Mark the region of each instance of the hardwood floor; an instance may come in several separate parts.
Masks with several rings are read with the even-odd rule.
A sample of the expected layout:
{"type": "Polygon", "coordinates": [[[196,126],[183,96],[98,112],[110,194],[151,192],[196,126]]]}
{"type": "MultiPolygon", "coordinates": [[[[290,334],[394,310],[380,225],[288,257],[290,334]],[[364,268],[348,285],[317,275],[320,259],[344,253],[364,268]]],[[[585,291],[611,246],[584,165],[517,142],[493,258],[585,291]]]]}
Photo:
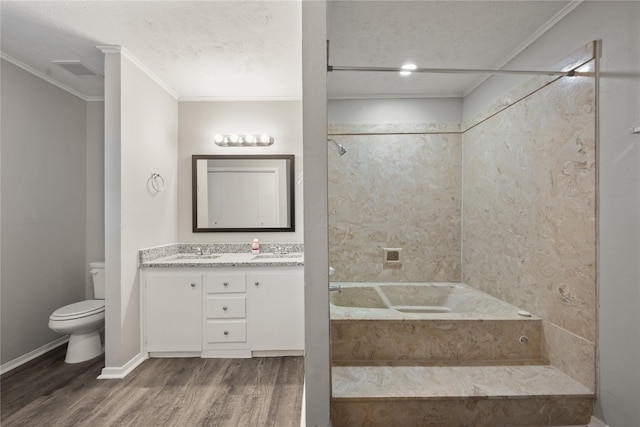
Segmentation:
{"type": "Polygon", "coordinates": [[[300,425],[304,368],[303,357],[282,357],[238,359],[162,358],[147,360],[122,380],[96,380],[105,362],[102,356],[91,361],[70,365],[64,363],[65,345],[5,374],[0,377],[1,425],[5,427],[18,426],[180,426],[218,426],[223,427],[268,426],[287,427],[300,425]]]}

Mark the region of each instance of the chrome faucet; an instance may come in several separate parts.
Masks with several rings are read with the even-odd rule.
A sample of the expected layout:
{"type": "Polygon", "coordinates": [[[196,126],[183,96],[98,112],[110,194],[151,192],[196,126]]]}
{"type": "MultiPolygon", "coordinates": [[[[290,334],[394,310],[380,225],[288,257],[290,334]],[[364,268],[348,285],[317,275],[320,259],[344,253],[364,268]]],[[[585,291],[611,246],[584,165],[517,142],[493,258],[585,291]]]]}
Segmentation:
{"type": "Polygon", "coordinates": [[[341,292],[341,286],[339,285],[331,285],[330,283],[329,288],[329,292],[341,292]]]}
{"type": "Polygon", "coordinates": [[[274,254],[279,255],[283,254],[282,247],[280,246],[272,246],[271,249],[272,250],[274,254]]]}
{"type": "Polygon", "coordinates": [[[204,252],[202,248],[200,247],[196,247],[195,250],[196,255],[202,256],[203,254],[204,256],[204,252]]]}

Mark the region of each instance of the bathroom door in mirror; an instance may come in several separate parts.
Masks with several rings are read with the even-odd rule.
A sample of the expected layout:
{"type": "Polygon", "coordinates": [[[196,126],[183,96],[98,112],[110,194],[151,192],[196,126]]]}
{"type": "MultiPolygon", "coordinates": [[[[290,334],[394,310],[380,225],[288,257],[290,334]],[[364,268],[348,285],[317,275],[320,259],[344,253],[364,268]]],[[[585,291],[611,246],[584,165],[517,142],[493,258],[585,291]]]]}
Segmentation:
{"type": "Polygon", "coordinates": [[[192,163],[193,232],[295,231],[294,220],[294,192],[292,187],[294,172],[294,155],[193,155],[192,163]]]}

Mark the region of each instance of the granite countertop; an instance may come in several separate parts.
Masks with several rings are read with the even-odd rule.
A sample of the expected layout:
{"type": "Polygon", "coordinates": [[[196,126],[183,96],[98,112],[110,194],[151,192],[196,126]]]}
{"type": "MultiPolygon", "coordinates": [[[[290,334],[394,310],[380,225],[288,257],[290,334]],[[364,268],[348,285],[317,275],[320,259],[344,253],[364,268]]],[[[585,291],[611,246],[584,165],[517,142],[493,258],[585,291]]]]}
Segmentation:
{"type": "Polygon", "coordinates": [[[140,267],[159,268],[207,267],[261,266],[259,267],[278,266],[300,266],[304,265],[304,255],[301,253],[293,253],[278,255],[270,253],[262,253],[255,255],[251,253],[216,253],[208,255],[198,255],[186,253],[178,253],[176,254],[159,258],[141,263],[140,267]]]}
{"type": "Polygon", "coordinates": [[[267,243],[261,246],[266,249],[258,254],[251,253],[251,244],[198,244],[190,243],[184,244],[178,243],[139,250],[139,267],[144,268],[232,267],[239,266],[277,267],[288,266],[304,266],[304,245],[299,243],[267,243]],[[281,254],[273,254],[273,249],[282,250],[281,254]]]}

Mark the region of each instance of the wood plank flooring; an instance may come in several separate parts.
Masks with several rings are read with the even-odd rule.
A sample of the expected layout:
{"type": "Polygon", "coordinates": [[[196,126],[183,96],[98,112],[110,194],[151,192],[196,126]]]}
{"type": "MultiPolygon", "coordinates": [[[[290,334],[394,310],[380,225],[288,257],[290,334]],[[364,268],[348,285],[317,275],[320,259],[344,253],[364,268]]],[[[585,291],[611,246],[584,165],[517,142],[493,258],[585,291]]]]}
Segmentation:
{"type": "Polygon", "coordinates": [[[5,427],[20,426],[177,426],[256,427],[271,426],[284,427],[300,425],[304,368],[303,357],[278,357],[243,359],[160,358],[147,360],[122,380],[96,380],[105,362],[102,356],[91,361],[70,365],[63,363],[66,347],[62,346],[0,377],[1,425],[5,427]]]}

